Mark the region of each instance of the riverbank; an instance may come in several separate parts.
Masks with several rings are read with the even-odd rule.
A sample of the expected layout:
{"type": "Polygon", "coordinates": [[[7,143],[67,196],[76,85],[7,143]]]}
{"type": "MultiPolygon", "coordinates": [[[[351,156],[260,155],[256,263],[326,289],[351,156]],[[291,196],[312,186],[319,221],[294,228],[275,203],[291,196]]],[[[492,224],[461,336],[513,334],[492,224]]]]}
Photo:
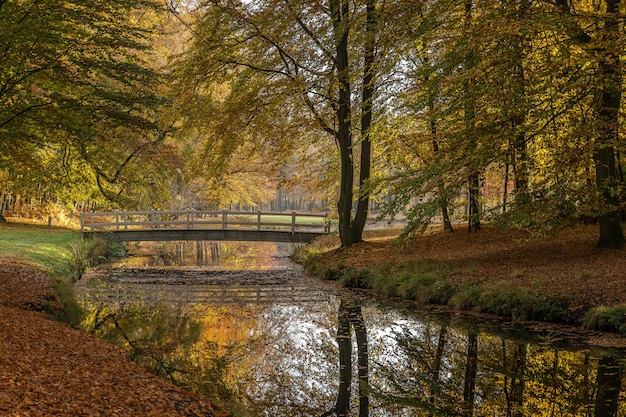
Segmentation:
{"type": "Polygon", "coordinates": [[[60,322],[51,320],[42,312],[61,307],[56,300],[53,289],[54,283],[50,277],[36,269],[15,261],[4,259],[0,261],[0,397],[0,415],[17,416],[217,416],[209,402],[187,392],[180,388],[148,372],[131,361],[123,350],[109,343],[60,322]]]}
{"type": "Polygon", "coordinates": [[[597,225],[568,228],[553,236],[532,239],[523,232],[486,227],[478,233],[471,234],[461,230],[451,233],[441,231],[429,233],[406,245],[396,244],[394,232],[366,232],[365,241],[348,248],[339,248],[338,237],[324,237],[298,255],[308,271],[322,278],[341,281],[345,286],[364,288],[393,297],[399,297],[427,303],[445,305],[455,309],[495,314],[517,320],[535,320],[561,323],[626,334],[626,249],[595,249],[597,225]]]}
{"type": "Polygon", "coordinates": [[[71,298],[59,294],[59,289],[68,288],[63,279],[52,277],[52,271],[62,268],[69,260],[73,231],[27,225],[5,224],[0,229],[3,238],[0,247],[0,416],[118,416],[122,417],[151,416],[220,416],[209,402],[184,390],[136,365],[121,348],[49,317],[62,317],[67,314],[67,304],[71,298]]]}

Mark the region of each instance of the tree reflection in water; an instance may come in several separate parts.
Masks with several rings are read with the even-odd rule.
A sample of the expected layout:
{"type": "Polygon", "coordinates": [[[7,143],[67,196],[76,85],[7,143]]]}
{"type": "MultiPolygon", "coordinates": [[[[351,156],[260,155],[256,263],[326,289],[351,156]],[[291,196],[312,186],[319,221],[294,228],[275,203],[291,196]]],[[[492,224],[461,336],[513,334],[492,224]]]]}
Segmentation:
{"type": "Polygon", "coordinates": [[[338,323],[336,339],[339,351],[339,385],[336,404],[330,411],[323,413],[322,417],[334,415],[338,417],[345,417],[350,415],[350,406],[353,368],[352,363],[353,348],[352,343],[352,330],[354,330],[357,346],[357,363],[359,400],[358,401],[359,417],[369,417],[369,366],[367,332],[360,304],[348,298],[342,299],[338,311],[338,323]]]}
{"type": "Polygon", "coordinates": [[[330,301],[297,305],[284,304],[206,305],[88,305],[85,326],[93,332],[126,348],[135,359],[167,378],[215,401],[233,405],[245,416],[382,416],[460,416],[522,417],[527,416],[610,417],[625,416],[622,352],[591,349],[562,349],[537,340],[514,339],[449,322],[436,322],[369,301],[359,301],[333,296],[330,301]]]}

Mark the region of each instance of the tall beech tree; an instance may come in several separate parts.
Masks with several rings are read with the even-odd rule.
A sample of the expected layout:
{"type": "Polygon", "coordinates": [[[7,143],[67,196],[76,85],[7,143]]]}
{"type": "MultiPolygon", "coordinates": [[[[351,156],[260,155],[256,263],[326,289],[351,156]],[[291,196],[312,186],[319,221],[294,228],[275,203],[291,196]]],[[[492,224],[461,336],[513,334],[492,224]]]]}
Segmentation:
{"type": "Polygon", "coordinates": [[[593,143],[593,160],[595,167],[595,176],[599,203],[597,208],[599,228],[598,247],[621,247],[625,241],[621,225],[620,194],[621,185],[616,154],[620,146],[620,113],[622,92],[624,83],[621,56],[623,55],[624,25],[620,16],[620,0],[603,0],[598,7],[583,4],[582,10],[591,9],[588,16],[577,16],[575,2],[564,0],[557,0],[556,5],[562,19],[562,29],[575,47],[583,48],[588,54],[588,59],[597,66],[598,73],[595,79],[597,85],[595,137],[593,143]],[[589,25],[589,16],[596,21],[589,25]]]}
{"type": "Polygon", "coordinates": [[[340,176],[337,209],[341,242],[344,247],[360,241],[367,217],[370,193],[368,183],[371,172],[371,132],[376,106],[377,76],[381,64],[378,52],[382,35],[392,39],[389,33],[381,33],[381,14],[393,14],[392,6],[379,4],[374,0],[352,3],[346,0],[330,0],[326,3],[303,1],[278,1],[272,0],[242,3],[214,0],[198,4],[203,13],[195,29],[194,46],[181,63],[182,73],[186,74],[183,91],[193,91],[198,95],[191,100],[205,105],[205,118],[220,114],[211,124],[212,136],[207,142],[207,148],[219,148],[222,155],[233,155],[242,141],[252,141],[281,150],[315,146],[308,138],[319,138],[313,127],[334,140],[339,154],[340,176]],[[292,137],[278,136],[287,131],[292,137]],[[279,137],[272,143],[267,137],[279,137]]]}

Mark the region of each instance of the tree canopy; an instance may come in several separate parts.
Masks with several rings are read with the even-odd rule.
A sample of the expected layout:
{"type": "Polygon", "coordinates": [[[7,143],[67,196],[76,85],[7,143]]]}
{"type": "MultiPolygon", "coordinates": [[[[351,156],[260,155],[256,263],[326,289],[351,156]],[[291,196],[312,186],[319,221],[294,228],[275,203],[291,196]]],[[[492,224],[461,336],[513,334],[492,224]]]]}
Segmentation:
{"type": "Polygon", "coordinates": [[[406,219],[405,237],[409,237],[440,221],[448,231],[465,221],[469,231],[478,231],[482,221],[494,221],[542,234],[579,220],[599,223],[599,246],[621,246],[624,241],[621,222],[625,212],[623,75],[625,8],[618,0],[497,1],[487,0],[395,2],[384,0],[330,1],[286,0],[167,2],[120,0],[108,2],[5,0],[0,3],[0,176],[8,188],[24,193],[33,186],[63,200],[94,198],[121,207],[268,205],[277,189],[294,186],[329,205],[337,214],[342,245],[359,242],[370,212],[406,219]]]}
{"type": "Polygon", "coordinates": [[[154,34],[154,25],[149,16],[157,11],[157,4],[146,1],[125,0],[101,2],[28,0],[0,2],[0,50],[3,58],[0,65],[0,166],[20,193],[20,178],[28,184],[34,184],[59,198],[69,189],[76,199],[76,192],[83,192],[82,198],[94,197],[95,186],[108,201],[128,202],[138,197],[127,189],[132,182],[145,181],[149,171],[158,172],[158,167],[150,168],[150,155],[165,138],[168,128],[163,108],[167,102],[163,76],[154,64],[151,47],[154,34]]]}

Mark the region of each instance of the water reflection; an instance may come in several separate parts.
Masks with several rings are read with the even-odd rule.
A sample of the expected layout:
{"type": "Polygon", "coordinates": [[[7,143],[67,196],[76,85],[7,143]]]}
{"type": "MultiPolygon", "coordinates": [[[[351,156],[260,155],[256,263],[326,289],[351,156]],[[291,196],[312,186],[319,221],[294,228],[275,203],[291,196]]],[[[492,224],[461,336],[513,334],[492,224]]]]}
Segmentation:
{"type": "Polygon", "coordinates": [[[182,267],[199,267],[203,269],[227,269],[232,271],[243,270],[264,270],[291,269],[293,265],[289,261],[289,255],[293,252],[294,244],[290,243],[241,242],[181,241],[179,242],[138,242],[127,245],[128,258],[123,261],[124,266],[131,268],[142,268],[157,267],[161,268],[182,267]]]}
{"type": "MultiPolygon", "coordinates": [[[[569,416],[601,417],[626,416],[622,351],[551,345],[543,339],[505,335],[479,326],[450,320],[433,320],[417,312],[327,289],[324,297],[306,302],[283,299],[234,303],[130,301],[96,301],[88,297],[89,285],[83,283],[77,289],[89,311],[84,323],[87,329],[124,347],[138,361],[163,376],[215,401],[233,405],[242,415],[253,416],[569,416]]],[[[296,281],[303,286],[307,281],[294,265],[291,270],[245,272],[239,279],[269,280],[274,273],[282,286],[296,281]]],[[[147,293],[151,291],[140,271],[133,269],[133,277],[110,277],[118,285],[144,285],[147,293]]],[[[195,270],[190,273],[192,284],[164,284],[179,290],[191,286],[201,273],[195,270]]],[[[218,279],[220,271],[207,271],[208,280],[218,279]]],[[[309,283],[310,292],[321,291],[317,285],[309,283]]],[[[185,280],[185,271],[176,279],[185,280]]]]}

